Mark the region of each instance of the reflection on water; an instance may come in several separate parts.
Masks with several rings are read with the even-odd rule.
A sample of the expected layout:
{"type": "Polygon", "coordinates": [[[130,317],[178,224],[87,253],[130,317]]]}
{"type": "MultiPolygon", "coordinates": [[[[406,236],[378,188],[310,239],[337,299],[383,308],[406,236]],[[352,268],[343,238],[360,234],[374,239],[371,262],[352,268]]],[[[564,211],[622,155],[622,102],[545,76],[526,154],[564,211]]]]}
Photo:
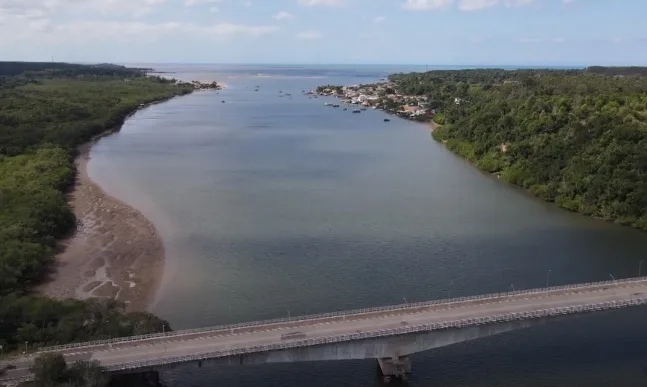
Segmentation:
{"type": "MultiPolygon", "coordinates": [[[[167,270],[153,311],[170,320],[176,329],[395,303],[464,295],[558,284],[635,276],[641,260],[647,257],[647,235],[564,212],[479,172],[432,141],[425,126],[397,119],[385,124],[381,111],[367,111],[359,115],[323,106],[325,99],[310,99],[299,92],[322,83],[339,84],[369,83],[393,70],[377,68],[202,68],[170,68],[178,79],[229,80],[225,91],[198,93],[145,109],[128,121],[120,133],[101,140],[91,151],[90,173],[108,192],[141,209],[159,228],[167,249],[167,270]],[[294,95],[290,98],[278,98],[278,90],[294,95]]],[[[411,386],[570,386],[645,385],[645,309],[588,316],[415,355],[411,386]]],[[[359,361],[204,369],[184,367],[163,374],[172,386],[304,386],[376,386],[375,361],[359,361]]]]}

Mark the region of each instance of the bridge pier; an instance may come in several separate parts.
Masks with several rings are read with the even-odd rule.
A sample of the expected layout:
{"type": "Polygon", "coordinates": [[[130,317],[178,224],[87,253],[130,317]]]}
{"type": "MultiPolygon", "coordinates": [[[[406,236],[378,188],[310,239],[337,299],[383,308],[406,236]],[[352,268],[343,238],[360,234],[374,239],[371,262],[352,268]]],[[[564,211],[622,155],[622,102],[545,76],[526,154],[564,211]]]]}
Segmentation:
{"type": "Polygon", "coordinates": [[[407,375],[411,373],[411,364],[410,360],[408,356],[400,356],[402,357],[388,358],[381,358],[377,359],[380,368],[385,381],[390,381],[393,377],[405,380],[409,377],[407,375]]]}
{"type": "Polygon", "coordinates": [[[128,374],[111,375],[108,385],[110,387],[135,386],[142,387],[164,387],[160,380],[158,371],[146,371],[144,372],[139,372],[128,374]]]}

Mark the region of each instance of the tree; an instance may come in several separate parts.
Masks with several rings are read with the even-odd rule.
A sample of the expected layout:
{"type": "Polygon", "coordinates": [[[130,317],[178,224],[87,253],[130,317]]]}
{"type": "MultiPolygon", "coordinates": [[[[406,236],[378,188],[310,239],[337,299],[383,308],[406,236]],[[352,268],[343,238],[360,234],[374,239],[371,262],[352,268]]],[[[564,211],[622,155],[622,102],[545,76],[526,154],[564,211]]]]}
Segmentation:
{"type": "Polygon", "coordinates": [[[41,387],[62,387],[66,386],[83,387],[104,387],[108,385],[109,379],[105,372],[104,368],[100,366],[99,362],[95,360],[89,361],[76,361],[69,369],[62,354],[44,354],[37,357],[32,368],[35,377],[33,383],[29,383],[28,386],[41,387]]]}
{"type": "Polygon", "coordinates": [[[70,368],[68,372],[68,378],[70,383],[76,386],[91,387],[103,387],[107,385],[109,380],[105,373],[105,369],[101,367],[98,361],[94,360],[90,361],[79,361],[74,363],[70,368]]]}
{"type": "Polygon", "coordinates": [[[76,225],[64,194],[74,181],[74,157],[77,146],[105,131],[120,126],[124,119],[141,104],[188,93],[192,90],[191,84],[176,84],[158,77],[146,77],[144,69],[133,69],[107,64],[92,66],[52,63],[0,62],[0,340],[6,344],[5,351],[16,350],[24,340],[35,346],[50,345],[161,331],[164,322],[150,314],[128,314],[122,305],[99,302],[71,300],[58,300],[32,295],[32,288],[46,276],[53,262],[57,239],[69,233],[76,225]],[[96,317],[96,309],[104,313],[109,324],[96,317]]]}
{"type": "Polygon", "coordinates": [[[34,383],[36,387],[47,387],[54,386],[65,381],[67,369],[67,365],[63,355],[56,353],[47,353],[37,357],[34,361],[34,363],[31,369],[34,375],[34,383]]]}
{"type": "Polygon", "coordinates": [[[568,210],[647,230],[647,68],[607,68],[597,67],[584,70],[521,70],[515,71],[485,70],[434,71],[422,74],[397,75],[392,77],[401,93],[415,93],[422,89],[429,90],[429,99],[442,101],[435,117],[436,122],[443,125],[433,132],[433,137],[486,171],[498,173],[503,178],[528,190],[542,199],[551,201],[568,210]],[[466,99],[459,104],[452,103],[457,93],[465,93],[465,85],[470,85],[466,99]]]}

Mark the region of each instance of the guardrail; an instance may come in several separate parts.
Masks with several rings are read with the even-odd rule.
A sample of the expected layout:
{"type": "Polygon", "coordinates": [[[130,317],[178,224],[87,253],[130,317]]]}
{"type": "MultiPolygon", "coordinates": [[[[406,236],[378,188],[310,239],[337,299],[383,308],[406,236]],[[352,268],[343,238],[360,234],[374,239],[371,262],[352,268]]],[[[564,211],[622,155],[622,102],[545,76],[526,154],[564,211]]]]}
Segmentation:
{"type": "MultiPolygon", "coordinates": [[[[161,358],[153,360],[128,362],[106,367],[106,370],[111,372],[133,370],[180,363],[218,358],[262,352],[345,342],[406,334],[428,332],[446,329],[459,328],[489,324],[534,319],[564,315],[584,313],[638,306],[647,305],[647,298],[635,298],[635,299],[557,308],[544,309],[531,312],[519,312],[495,315],[478,318],[470,318],[437,323],[401,327],[390,329],[340,335],[323,338],[316,338],[265,345],[232,348],[198,354],[182,356],[161,358]]],[[[34,375],[30,375],[17,378],[0,378],[0,381],[24,382],[32,380],[34,375]]]]}
{"type": "Polygon", "coordinates": [[[432,331],[522,320],[534,319],[564,315],[584,313],[643,305],[647,304],[647,298],[636,299],[566,307],[546,309],[530,312],[523,312],[503,314],[479,318],[469,318],[445,322],[395,328],[391,329],[341,335],[323,338],[318,338],[264,345],[241,347],[226,349],[200,354],[162,358],[153,360],[128,362],[107,367],[107,370],[112,372],[130,370],[203,360],[263,352],[344,342],[415,333],[427,332],[432,331]]]}
{"type": "Polygon", "coordinates": [[[647,277],[639,277],[577,284],[556,286],[545,288],[536,288],[504,292],[428,301],[358,309],[301,316],[288,318],[287,317],[267,320],[208,327],[149,334],[101,340],[44,347],[40,348],[37,352],[47,352],[101,345],[147,340],[165,337],[172,337],[210,332],[222,331],[261,326],[300,322],[310,320],[322,319],[353,315],[418,308],[446,304],[493,299],[512,296],[543,293],[558,291],[579,289],[589,287],[598,287],[634,283],[647,281],[647,277]]]}
{"type": "Polygon", "coordinates": [[[9,382],[13,384],[18,384],[34,380],[34,376],[32,375],[27,375],[29,376],[25,376],[16,378],[9,378],[5,377],[5,378],[0,377],[0,382],[4,383],[9,382]]]}

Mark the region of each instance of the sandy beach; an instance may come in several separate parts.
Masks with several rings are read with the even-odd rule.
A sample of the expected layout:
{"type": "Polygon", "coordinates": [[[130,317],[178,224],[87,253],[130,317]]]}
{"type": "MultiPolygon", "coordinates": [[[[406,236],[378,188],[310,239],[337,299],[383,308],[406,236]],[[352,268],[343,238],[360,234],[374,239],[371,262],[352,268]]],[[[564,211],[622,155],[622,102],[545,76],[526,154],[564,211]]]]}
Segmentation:
{"type": "Polygon", "coordinates": [[[52,297],[85,299],[91,297],[100,297],[111,298],[126,302],[130,311],[144,311],[153,300],[160,281],[164,266],[164,249],[162,240],[152,223],[138,211],[122,202],[106,194],[88,175],[87,168],[91,143],[80,148],[80,154],[76,161],[77,177],[75,185],[68,197],[69,203],[77,218],[77,226],[74,235],[60,242],[56,266],[50,280],[39,288],[43,293],[52,297]]]}

